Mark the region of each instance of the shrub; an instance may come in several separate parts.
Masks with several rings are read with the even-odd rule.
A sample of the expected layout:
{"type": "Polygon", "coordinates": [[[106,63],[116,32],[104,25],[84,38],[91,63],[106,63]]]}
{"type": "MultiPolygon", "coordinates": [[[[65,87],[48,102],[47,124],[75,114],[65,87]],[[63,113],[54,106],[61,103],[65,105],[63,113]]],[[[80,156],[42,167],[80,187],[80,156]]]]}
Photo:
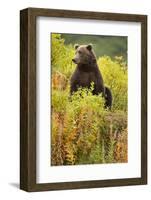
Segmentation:
{"type": "MultiPolygon", "coordinates": [[[[80,164],[103,163],[107,163],[116,162],[116,161],[120,162],[120,157],[114,152],[118,142],[117,138],[120,133],[126,128],[127,124],[127,118],[124,112],[118,113],[110,112],[104,109],[104,100],[101,95],[97,96],[96,95],[92,95],[92,91],[87,89],[79,89],[79,91],[74,94],[69,101],[67,94],[62,95],[62,91],[56,91],[53,93],[52,104],[53,109],[52,114],[52,155],[51,153],[52,161],[52,165],[67,165],[80,164]]],[[[120,146],[123,146],[123,141],[120,139],[120,146]]],[[[127,134],[126,131],[122,133],[127,134]]]]}
{"type": "Polygon", "coordinates": [[[127,69],[126,65],[123,60],[122,57],[116,57],[115,60],[113,60],[109,57],[107,56],[105,56],[98,59],[99,68],[100,68],[104,81],[105,85],[109,87],[111,89],[113,97],[113,109],[122,110],[126,111],[127,109],[127,86],[128,82],[127,75],[127,69]]]}
{"type": "Polygon", "coordinates": [[[68,78],[69,78],[74,69],[74,64],[72,64],[72,59],[74,55],[74,49],[71,45],[65,46],[64,43],[64,39],[61,38],[61,34],[52,34],[51,37],[52,44],[51,49],[51,62],[53,67],[52,68],[52,73],[58,71],[64,75],[68,78]]]}

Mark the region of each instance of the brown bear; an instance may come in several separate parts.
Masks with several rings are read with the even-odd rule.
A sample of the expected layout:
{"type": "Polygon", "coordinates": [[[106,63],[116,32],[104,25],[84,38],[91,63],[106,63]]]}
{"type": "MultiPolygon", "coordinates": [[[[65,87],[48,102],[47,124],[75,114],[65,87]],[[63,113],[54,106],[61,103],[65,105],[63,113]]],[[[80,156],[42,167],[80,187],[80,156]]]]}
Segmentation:
{"type": "Polygon", "coordinates": [[[104,86],[104,84],[102,76],[98,66],[97,63],[96,57],[91,44],[87,45],[80,45],[76,44],[75,47],[76,53],[75,51],[75,56],[72,60],[77,66],[71,78],[70,83],[70,91],[71,95],[78,90],[79,87],[85,87],[90,88],[92,82],[94,83],[94,87],[93,94],[96,95],[100,94],[100,92],[105,99],[105,107],[107,107],[111,109],[112,103],[112,95],[110,89],[104,86]]]}

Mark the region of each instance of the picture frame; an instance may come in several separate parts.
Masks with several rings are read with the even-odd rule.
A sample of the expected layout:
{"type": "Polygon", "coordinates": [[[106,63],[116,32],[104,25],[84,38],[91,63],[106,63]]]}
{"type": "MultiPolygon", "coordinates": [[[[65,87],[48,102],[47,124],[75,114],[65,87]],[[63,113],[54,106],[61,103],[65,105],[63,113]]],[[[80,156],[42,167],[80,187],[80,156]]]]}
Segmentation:
{"type": "Polygon", "coordinates": [[[40,191],[57,190],[74,189],[89,188],[112,187],[117,186],[140,185],[147,184],[147,16],[145,15],[111,13],[97,12],[84,11],[62,10],[49,9],[37,8],[28,8],[20,11],[20,189],[30,192],[40,191]],[[37,95],[36,93],[38,85],[36,52],[37,48],[37,41],[36,36],[37,32],[36,21],[38,17],[55,18],[62,18],[62,22],[66,18],[72,20],[90,20],[117,22],[140,23],[141,29],[141,84],[141,132],[141,138],[140,136],[141,144],[141,150],[140,154],[141,158],[140,165],[140,177],[110,179],[94,180],[93,179],[89,180],[57,182],[51,182],[37,183],[36,179],[37,167],[37,161],[36,163],[37,155],[37,134],[37,123],[36,119],[37,115],[37,95]]]}

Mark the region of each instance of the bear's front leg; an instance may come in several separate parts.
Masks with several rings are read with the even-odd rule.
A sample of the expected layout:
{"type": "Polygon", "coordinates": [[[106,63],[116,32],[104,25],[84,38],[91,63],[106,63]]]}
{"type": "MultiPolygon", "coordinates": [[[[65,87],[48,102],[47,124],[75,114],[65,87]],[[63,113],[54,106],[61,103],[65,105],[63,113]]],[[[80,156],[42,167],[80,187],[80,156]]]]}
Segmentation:
{"type": "Polygon", "coordinates": [[[77,82],[71,82],[70,87],[70,94],[71,96],[74,92],[78,91],[78,89],[79,87],[77,82]]]}

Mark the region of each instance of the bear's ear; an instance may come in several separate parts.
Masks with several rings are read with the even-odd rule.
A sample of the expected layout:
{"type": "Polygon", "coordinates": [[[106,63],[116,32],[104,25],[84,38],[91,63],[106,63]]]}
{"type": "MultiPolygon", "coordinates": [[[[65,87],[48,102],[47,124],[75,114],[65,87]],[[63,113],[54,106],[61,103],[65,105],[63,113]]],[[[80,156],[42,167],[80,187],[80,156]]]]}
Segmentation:
{"type": "Polygon", "coordinates": [[[75,50],[79,47],[79,44],[75,44],[74,46],[75,50]]]}
{"type": "Polygon", "coordinates": [[[90,51],[92,50],[92,44],[89,44],[85,47],[90,51]]]}

